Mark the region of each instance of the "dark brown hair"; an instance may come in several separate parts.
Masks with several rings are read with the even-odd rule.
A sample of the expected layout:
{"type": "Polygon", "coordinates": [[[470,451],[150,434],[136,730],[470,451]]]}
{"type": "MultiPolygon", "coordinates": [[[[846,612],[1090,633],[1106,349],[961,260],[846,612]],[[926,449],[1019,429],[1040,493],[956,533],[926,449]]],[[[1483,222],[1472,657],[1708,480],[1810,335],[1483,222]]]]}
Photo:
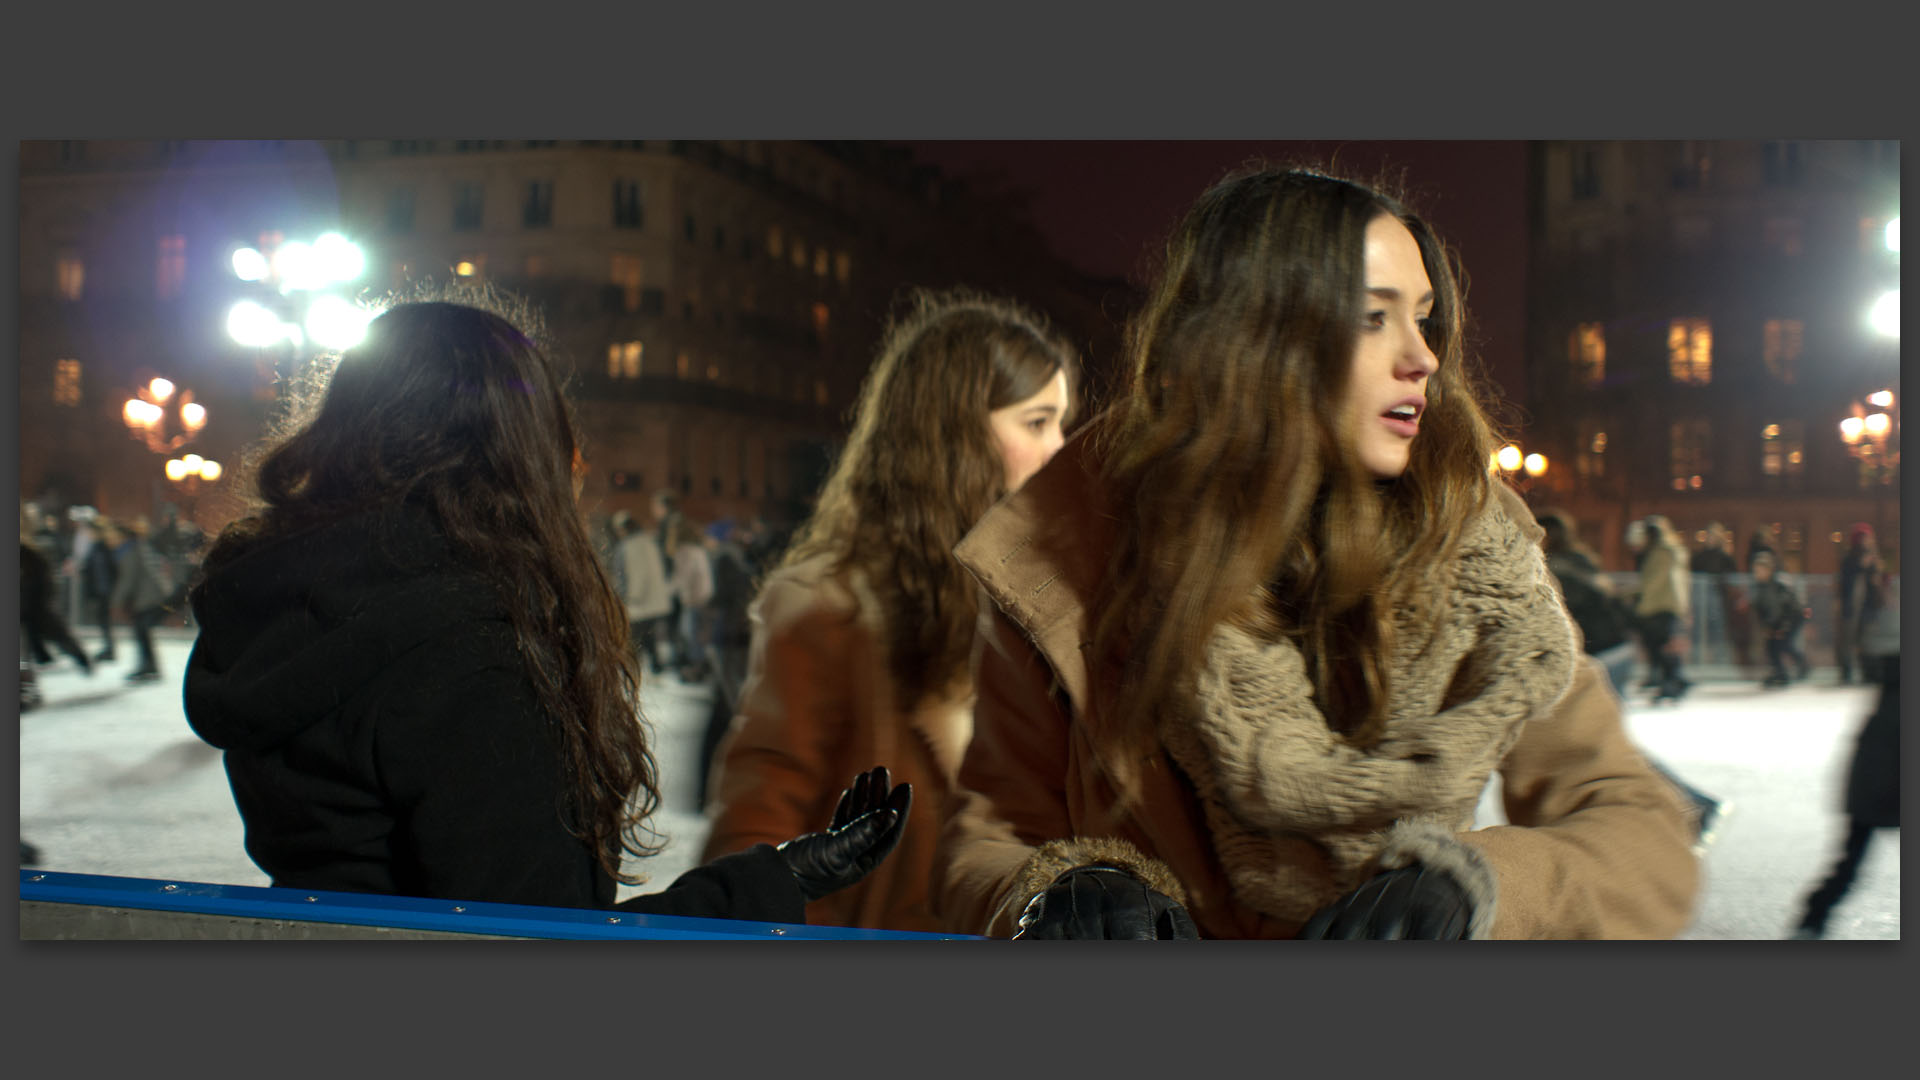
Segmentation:
{"type": "Polygon", "coordinates": [[[252,465],[259,499],[254,513],[225,530],[206,557],[212,569],[271,539],[369,510],[410,504],[428,510],[465,566],[486,578],[503,602],[528,671],[560,739],[569,801],[562,818],[615,880],[635,883],[620,871],[623,854],[650,855],[661,849],[635,835],[659,803],[656,768],[639,715],[639,668],[629,644],[626,612],[596,555],[574,494],[581,457],[575,422],[559,372],[530,314],[497,290],[470,287],[394,305],[369,323],[365,339],[295,384],[288,420],[252,465]]]}
{"type": "Polygon", "coordinates": [[[1426,223],[1380,190],[1312,171],[1261,169],[1234,174],[1204,193],[1176,228],[1148,300],[1128,328],[1129,383],[1096,432],[1108,495],[1121,516],[1119,538],[1103,581],[1093,650],[1124,673],[1110,704],[1125,749],[1111,760],[1124,792],[1137,765],[1157,748],[1156,717],[1185,708],[1215,628],[1228,620],[1258,633],[1292,637],[1305,654],[1317,704],[1335,729],[1362,746],[1376,740],[1385,726],[1391,610],[1422,603],[1441,584],[1464,523],[1490,499],[1493,435],[1465,372],[1461,293],[1449,254],[1426,223]],[[1398,220],[1413,234],[1435,294],[1425,340],[1438,361],[1407,469],[1393,481],[1375,480],[1340,431],[1365,294],[1365,230],[1381,215],[1398,220]]]}
{"type": "Polygon", "coordinates": [[[782,562],[788,566],[825,554],[836,571],[860,568],[878,597],[890,633],[889,662],[901,709],[910,709],[964,674],[977,617],[977,585],[952,556],[952,549],[986,510],[1005,494],[1005,466],[993,440],[987,414],[1038,394],[1058,373],[1067,373],[1071,401],[1074,367],[1071,349],[1040,317],[1013,303],[965,292],[914,293],[908,310],[890,324],[860,395],[848,441],[823,487],[817,506],[782,562]]]}

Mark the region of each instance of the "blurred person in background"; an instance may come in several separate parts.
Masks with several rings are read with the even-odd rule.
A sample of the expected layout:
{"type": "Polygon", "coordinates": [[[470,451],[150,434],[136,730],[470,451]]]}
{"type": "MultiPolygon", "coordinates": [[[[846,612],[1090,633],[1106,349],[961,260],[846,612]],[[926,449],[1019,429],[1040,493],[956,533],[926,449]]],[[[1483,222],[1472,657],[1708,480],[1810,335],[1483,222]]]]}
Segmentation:
{"type": "Polygon", "coordinates": [[[1765,639],[1769,671],[1761,686],[1768,689],[1784,687],[1794,680],[1805,680],[1809,671],[1809,664],[1798,644],[1800,632],[1807,619],[1808,610],[1803,599],[1779,579],[1771,552],[1761,552],[1753,561],[1752,609],[1754,620],[1765,639]],[[1790,658],[1795,664],[1795,673],[1790,678],[1785,662],[1790,658]]]}
{"type": "Polygon", "coordinates": [[[1726,641],[1733,663],[1743,668],[1748,664],[1749,627],[1747,591],[1730,577],[1738,572],[1738,565],[1731,550],[1732,535],[1718,521],[1707,524],[1703,545],[1691,553],[1689,564],[1690,573],[1696,581],[1705,583],[1702,608],[1703,639],[1711,651],[1719,641],[1726,641]]]}
{"type": "Polygon", "coordinates": [[[23,645],[29,657],[38,664],[51,664],[55,659],[47,646],[52,645],[66,654],[83,673],[92,675],[92,663],[55,607],[57,594],[51,559],[40,547],[34,530],[38,523],[30,520],[23,506],[20,540],[20,597],[19,620],[23,636],[23,645]]]}
{"type": "Polygon", "coordinates": [[[707,807],[710,797],[713,766],[718,747],[742,705],[741,697],[752,639],[751,605],[759,573],[748,553],[756,544],[755,523],[737,526],[722,520],[707,529],[708,550],[713,576],[713,594],[708,606],[711,618],[708,655],[713,667],[713,691],[699,757],[698,806],[707,807]]]}
{"type": "MultiPolygon", "coordinates": [[[[663,488],[654,493],[649,504],[654,533],[653,538],[661,555],[665,577],[671,583],[675,570],[673,555],[675,540],[683,515],[680,509],[680,494],[673,489],[663,488]]],[[[666,664],[677,672],[686,664],[686,644],[680,632],[683,609],[681,597],[669,586],[667,612],[658,625],[659,636],[667,651],[666,664]]]]}
{"type": "Polygon", "coordinates": [[[649,673],[658,676],[666,670],[661,655],[664,624],[670,614],[672,591],[666,575],[664,555],[652,534],[637,524],[629,514],[622,510],[614,515],[613,525],[623,534],[616,549],[623,598],[632,640],[647,662],[649,673]]]}
{"type": "Polygon", "coordinates": [[[123,537],[115,523],[105,516],[99,516],[86,525],[91,536],[78,560],[77,572],[80,578],[83,607],[100,631],[102,640],[100,651],[92,658],[97,662],[113,662],[116,657],[111,618],[113,593],[118,579],[114,552],[123,542],[123,537]]]}
{"type": "Polygon", "coordinates": [[[1747,558],[1747,569],[1750,574],[1755,560],[1763,553],[1776,559],[1776,570],[1784,568],[1778,566],[1778,557],[1773,542],[1773,532],[1767,525],[1760,525],[1755,527],[1750,537],[1747,558]]]}
{"type": "Polygon", "coordinates": [[[1861,649],[1863,628],[1871,624],[1884,609],[1885,575],[1871,526],[1861,521],[1850,528],[1848,549],[1842,560],[1836,583],[1835,649],[1840,684],[1852,683],[1857,669],[1863,681],[1871,683],[1877,679],[1861,649]]]}
{"type": "Polygon", "coordinates": [[[669,539],[668,562],[672,566],[670,588],[679,609],[677,640],[680,644],[679,662],[675,672],[684,683],[703,682],[712,671],[706,650],[712,621],[708,606],[713,596],[713,573],[702,525],[681,514],[676,519],[669,539]]]}
{"type": "Polygon", "coordinates": [[[978,590],[951,552],[964,533],[995,501],[1024,483],[1060,446],[1071,403],[1074,360],[1069,346],[1036,315],[1010,302],[962,293],[920,294],[888,328],[859,398],[852,430],[809,519],[761,589],[752,611],[752,643],[740,712],[721,747],[712,788],[708,858],[779,834],[831,806],[833,777],[853,761],[887,760],[915,786],[923,817],[889,864],[865,882],[809,909],[810,919],[823,923],[902,930],[941,930],[930,886],[950,793],[972,726],[973,690],[970,668],[978,617],[978,590]]]}
{"type": "Polygon", "coordinates": [[[1427,223],[1370,187],[1300,169],[1237,173],[1205,192],[1177,226],[1147,300],[1128,327],[1128,383],[1119,402],[976,525],[955,551],[992,599],[979,661],[973,737],[964,760],[937,893],[954,930],[1027,938],[1428,938],[1666,937],[1687,925],[1700,878],[1680,797],[1633,748],[1601,665],[1579,655],[1572,625],[1551,584],[1531,511],[1488,467],[1497,440],[1475,397],[1454,262],[1427,223]],[[1509,825],[1473,830],[1475,810],[1494,770],[1502,774],[1509,825]]]}
{"type": "Polygon", "coordinates": [[[278,886],[785,922],[802,922],[805,903],[856,882],[897,844],[912,797],[880,768],[860,775],[810,833],[743,851],[686,872],[664,890],[615,903],[625,857],[654,854],[646,820],[658,806],[657,770],[639,709],[640,673],[621,602],[596,556],[578,505],[583,459],[561,370],[498,293],[467,288],[445,299],[399,303],[369,322],[365,338],[296,388],[292,418],[257,466],[257,506],[220,535],[192,600],[201,618],[183,696],[190,726],[223,755],[251,857],[278,886]]]}
{"type": "Polygon", "coordinates": [[[1683,676],[1683,658],[1688,646],[1691,583],[1686,549],[1666,517],[1656,514],[1644,518],[1648,541],[1644,559],[1640,562],[1638,595],[1635,610],[1653,672],[1656,703],[1678,702],[1693,684],[1683,676]]]}
{"type": "Polygon", "coordinates": [[[154,549],[149,540],[150,525],[144,516],[137,516],[131,522],[115,552],[116,580],[110,606],[126,614],[139,650],[138,666],[126,678],[129,683],[156,682],[161,676],[152,635],[166,613],[165,605],[175,593],[174,572],[167,560],[154,549]]]}
{"type": "Polygon", "coordinates": [[[1806,897],[1800,917],[1790,937],[1802,939],[1824,938],[1832,913],[1853,886],[1875,831],[1899,828],[1900,790],[1899,627],[1898,599],[1894,597],[1871,622],[1863,626],[1858,644],[1863,657],[1873,660],[1869,670],[1880,687],[1876,704],[1859,733],[1847,773],[1843,804],[1847,823],[1840,856],[1826,878],[1806,897]]]}

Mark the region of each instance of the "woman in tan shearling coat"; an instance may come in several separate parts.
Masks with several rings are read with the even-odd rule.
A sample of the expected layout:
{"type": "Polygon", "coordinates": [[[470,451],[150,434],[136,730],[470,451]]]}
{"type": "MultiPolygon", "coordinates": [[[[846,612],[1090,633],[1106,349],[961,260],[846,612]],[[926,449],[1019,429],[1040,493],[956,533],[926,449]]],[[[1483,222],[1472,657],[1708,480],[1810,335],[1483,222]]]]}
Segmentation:
{"type": "Polygon", "coordinates": [[[862,394],[852,433],[812,516],[781,565],[765,582],[752,608],[753,633],[741,708],[716,757],[707,858],[748,847],[833,808],[842,762],[887,766],[895,783],[911,784],[916,805],[912,822],[890,859],[860,884],[809,906],[809,923],[915,931],[940,930],[928,893],[952,784],[971,731],[972,688],[969,669],[977,623],[977,587],[952,557],[952,547],[987,508],[1034,473],[1059,447],[1070,402],[1071,353],[1038,318],[1012,304],[961,294],[919,296],[911,313],[890,328],[862,394]]]}
{"type": "Polygon", "coordinates": [[[1423,221],[1374,190],[1313,173],[1264,171],[1231,178],[1204,195],[1174,234],[1160,282],[1130,331],[1132,382],[1122,402],[970,532],[956,553],[996,602],[979,664],[974,736],[964,761],[937,894],[950,930],[1029,937],[1659,937],[1685,926],[1698,881],[1682,802],[1627,741],[1603,673],[1582,657],[1537,545],[1539,530],[1518,499],[1489,474],[1494,440],[1463,376],[1460,300],[1446,253],[1423,221]],[[1469,831],[1478,797],[1493,770],[1502,772],[1509,826],[1469,831]]]}

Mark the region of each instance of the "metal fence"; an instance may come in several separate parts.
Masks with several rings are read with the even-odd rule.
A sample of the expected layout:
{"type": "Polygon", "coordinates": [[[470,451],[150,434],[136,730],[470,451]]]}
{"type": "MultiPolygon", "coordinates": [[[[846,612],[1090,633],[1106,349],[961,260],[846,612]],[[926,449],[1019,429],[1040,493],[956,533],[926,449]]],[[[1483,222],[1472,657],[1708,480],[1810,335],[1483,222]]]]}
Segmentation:
{"type": "MultiPolygon", "coordinates": [[[[1752,576],[1743,572],[1723,575],[1691,575],[1688,670],[1711,675],[1752,675],[1756,677],[1766,669],[1765,635],[1757,629],[1750,604],[1752,576]]],[[[1799,645],[1814,667],[1835,666],[1836,580],[1838,575],[1779,573],[1775,578],[1790,587],[1810,609],[1811,617],[1802,629],[1799,645]]],[[[1614,572],[1607,575],[1617,595],[1627,595],[1639,590],[1638,575],[1632,572],[1614,572]]],[[[1885,603],[1898,608],[1899,577],[1889,578],[1885,603]]]]}

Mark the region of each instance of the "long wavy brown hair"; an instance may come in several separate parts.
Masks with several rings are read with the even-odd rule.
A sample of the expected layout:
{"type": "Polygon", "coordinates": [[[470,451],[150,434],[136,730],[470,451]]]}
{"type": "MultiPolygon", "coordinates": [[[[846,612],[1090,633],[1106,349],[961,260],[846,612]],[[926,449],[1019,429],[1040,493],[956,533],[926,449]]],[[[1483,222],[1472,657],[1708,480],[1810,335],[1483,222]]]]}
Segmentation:
{"type": "Polygon", "coordinates": [[[1493,434],[1465,369],[1462,293],[1451,255],[1425,222],[1381,190],[1309,170],[1260,168],[1231,175],[1203,194],[1175,229],[1148,300],[1127,329],[1128,380],[1122,397],[1093,432],[1120,533],[1104,576],[1093,649],[1124,673],[1109,703],[1125,750],[1109,761],[1124,792],[1131,789],[1137,765],[1158,746],[1155,719],[1187,708],[1214,629],[1228,621],[1254,632],[1294,639],[1307,659],[1316,703],[1334,729],[1359,746],[1378,741],[1387,717],[1391,611],[1420,606],[1443,584],[1464,523],[1488,502],[1493,434]],[[1358,460],[1341,426],[1365,298],[1364,232],[1382,214],[1398,220],[1413,234],[1435,293],[1426,341],[1439,362],[1404,475],[1380,482],[1358,460]]]}
{"type": "Polygon", "coordinates": [[[659,803],[657,772],[639,713],[639,667],[629,644],[626,612],[594,550],[575,496],[583,458],[563,374],[543,343],[535,316],[511,297],[486,287],[428,287],[371,320],[364,340],[291,384],[291,412],[250,465],[257,493],[252,514],[225,529],[207,556],[210,570],[276,538],[350,516],[409,505],[428,510],[466,568],[486,578],[504,605],[531,678],[561,743],[569,805],[556,808],[567,828],[590,847],[600,865],[619,882],[643,880],[620,872],[623,854],[651,855],[662,847],[637,835],[659,803]]]}
{"type": "Polygon", "coordinates": [[[1006,494],[1004,464],[990,430],[988,413],[1033,397],[1059,373],[1067,373],[1071,403],[1075,366],[1072,350],[1040,317],[1016,303],[963,291],[912,294],[908,310],[891,322],[860,394],[847,443],[823,486],[817,506],[781,562],[787,567],[825,554],[835,572],[860,569],[875,593],[890,632],[889,665],[901,709],[909,709],[958,680],[968,663],[977,615],[977,585],[951,554],[954,547],[985,511],[1006,494]]]}

